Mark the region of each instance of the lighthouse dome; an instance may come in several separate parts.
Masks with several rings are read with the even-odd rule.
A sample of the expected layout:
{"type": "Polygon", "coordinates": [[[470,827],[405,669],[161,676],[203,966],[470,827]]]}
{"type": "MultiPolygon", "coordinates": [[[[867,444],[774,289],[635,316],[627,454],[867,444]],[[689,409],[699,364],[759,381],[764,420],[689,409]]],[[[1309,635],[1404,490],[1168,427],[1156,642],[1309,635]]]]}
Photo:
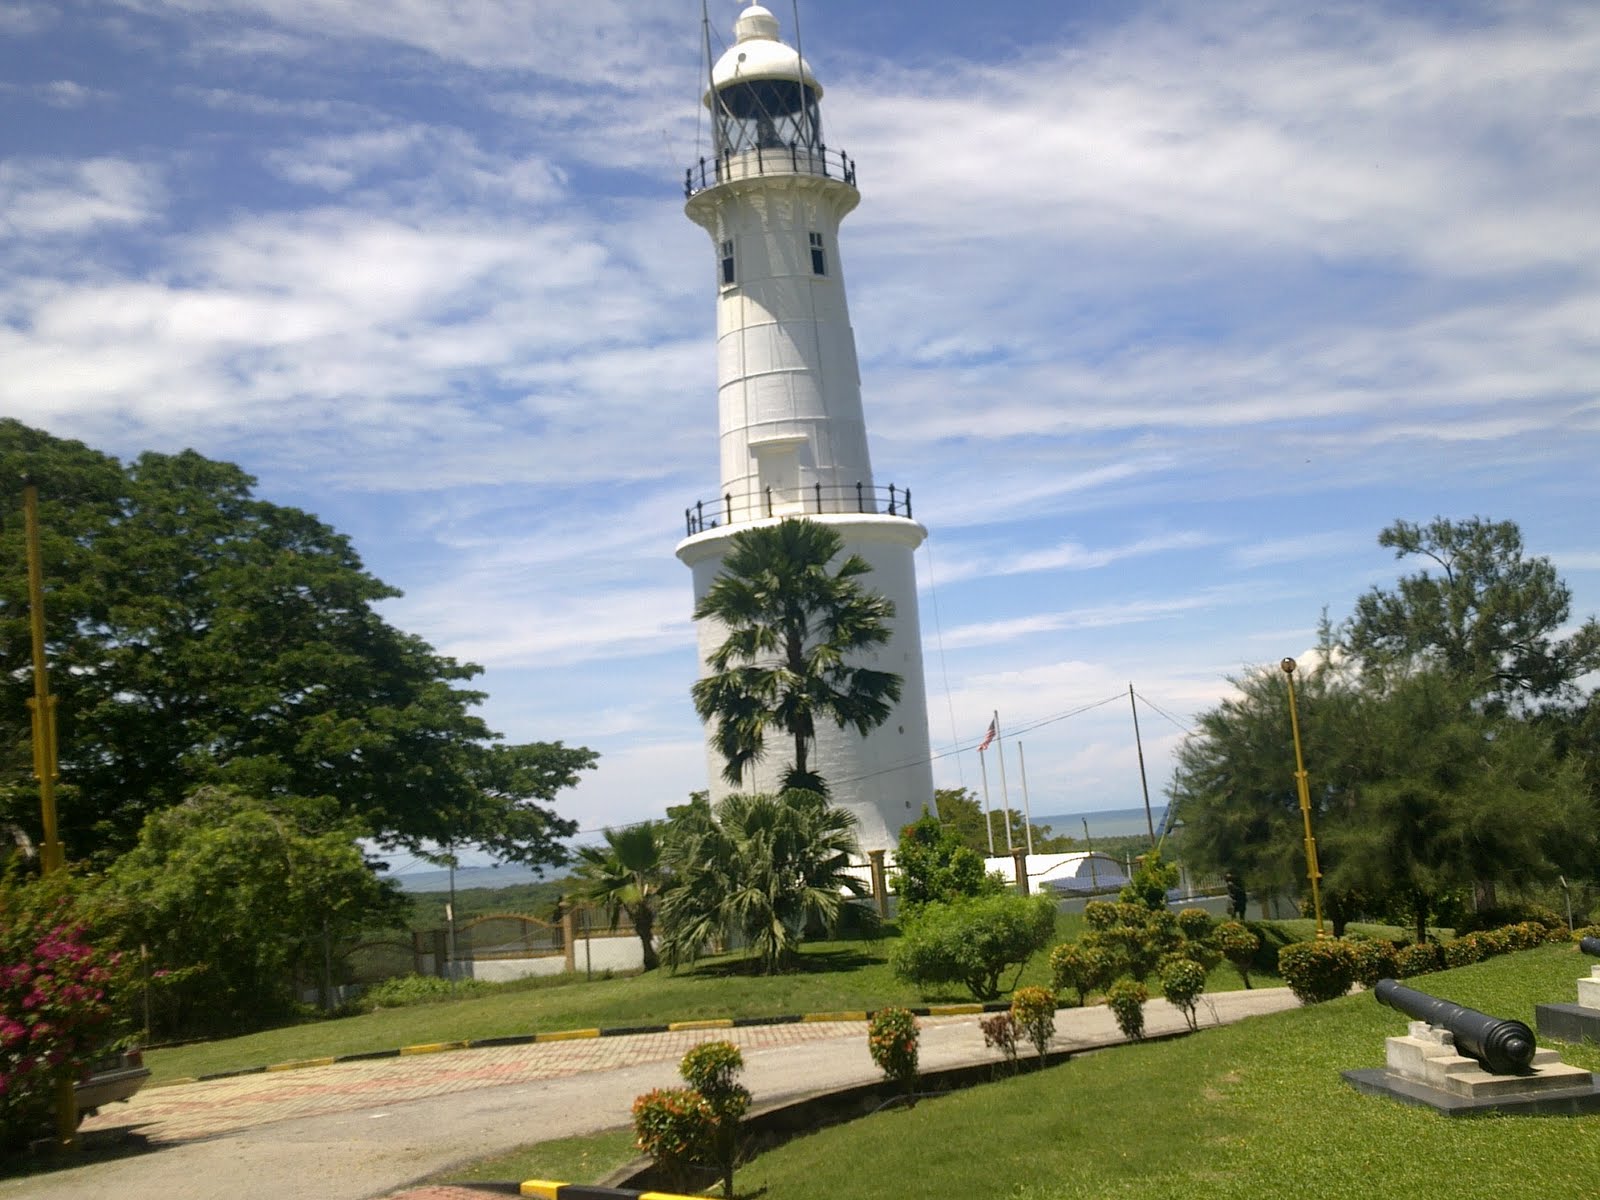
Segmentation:
{"type": "MultiPolygon", "coordinates": [[[[742,11],[735,25],[736,42],[716,62],[711,71],[711,86],[719,91],[728,86],[743,81],[772,80],[802,80],[814,99],[822,95],[823,89],[797,51],[779,40],[780,24],[770,10],[759,4],[753,4],[742,11]]],[[[709,91],[705,98],[707,106],[712,106],[709,91]]]]}

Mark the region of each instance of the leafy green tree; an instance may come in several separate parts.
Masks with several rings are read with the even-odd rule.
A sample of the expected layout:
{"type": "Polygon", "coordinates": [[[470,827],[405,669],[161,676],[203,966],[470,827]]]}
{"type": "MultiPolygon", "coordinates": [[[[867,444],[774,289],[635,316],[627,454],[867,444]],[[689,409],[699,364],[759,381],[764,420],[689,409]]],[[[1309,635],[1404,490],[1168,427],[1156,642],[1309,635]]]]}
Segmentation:
{"type": "Polygon", "coordinates": [[[576,828],[548,807],[555,794],[596,761],[591,751],[555,743],[505,746],[471,709],[484,697],[462,685],[480,669],[437,654],[427,644],[384,623],[375,606],[398,593],[366,572],[348,540],[307,513],[257,499],[250,475],[192,452],[142,455],[130,464],[10,420],[0,422],[0,583],[0,819],[37,829],[24,698],[31,686],[27,599],[17,478],[28,471],[40,482],[48,648],[58,706],[61,830],[70,854],[107,860],[133,845],[147,816],[177,805],[196,786],[226,784],[297,809],[301,820],[331,829],[355,820],[364,834],[391,848],[472,841],[498,856],[531,863],[562,861],[560,840],[576,828]]]}
{"type": "Polygon", "coordinates": [[[841,915],[841,893],[862,894],[863,884],[848,872],[851,859],[859,853],[853,830],[854,817],[816,793],[790,789],[776,796],[731,794],[712,807],[689,806],[669,828],[664,858],[672,880],[661,901],[662,952],[672,966],[695,961],[706,949],[732,933],[739,935],[768,974],[790,967],[810,926],[832,927],[841,915]]]}
{"type": "Polygon", "coordinates": [[[979,853],[964,845],[956,832],[929,814],[902,828],[896,852],[893,885],[903,910],[933,901],[949,901],[960,897],[990,894],[999,890],[999,885],[986,874],[984,861],[979,853]]]}
{"type": "Polygon", "coordinates": [[[1330,889],[1396,896],[1414,917],[1417,941],[1425,941],[1427,920],[1445,894],[1479,880],[1500,880],[1525,890],[1592,862],[1596,812],[1576,760],[1557,760],[1548,735],[1526,722],[1481,711],[1466,683],[1435,670],[1398,678],[1362,708],[1359,776],[1342,799],[1338,816],[1318,838],[1332,850],[1332,867],[1326,872],[1330,889]]]}
{"type": "MultiPolygon", "coordinates": [[[[955,832],[963,844],[982,855],[987,855],[991,843],[985,831],[985,818],[979,797],[967,788],[935,789],[935,804],[941,823],[955,832]]],[[[993,835],[993,844],[998,850],[1007,845],[1006,823],[1010,821],[1012,846],[1027,845],[1027,828],[1022,813],[1015,809],[1001,810],[997,808],[988,812],[988,826],[993,835]]],[[[1051,825],[1033,825],[1033,846],[1036,853],[1065,853],[1075,849],[1078,843],[1071,836],[1054,834],[1051,825]]]]}
{"type": "Polygon", "coordinates": [[[987,1002],[1000,996],[1002,977],[1014,967],[1018,976],[1029,958],[1049,944],[1055,928],[1055,903],[1050,897],[1003,894],[925,905],[902,922],[902,935],[891,951],[891,966],[897,976],[924,988],[953,983],[961,984],[976,998],[987,1002]]]}
{"type": "Polygon", "coordinates": [[[619,829],[604,829],[605,846],[578,847],[577,895],[601,906],[615,931],[622,913],[627,915],[641,942],[644,970],[655,970],[659,964],[654,938],[656,911],[665,879],[662,855],[662,831],[659,822],[649,821],[619,829]]]}
{"type": "MultiPolygon", "coordinates": [[[[1239,884],[1263,895],[1296,894],[1305,886],[1302,820],[1300,816],[1287,688],[1283,673],[1273,665],[1231,680],[1235,693],[1197,718],[1195,733],[1181,744],[1168,793],[1183,827],[1183,853],[1192,869],[1218,874],[1233,873],[1239,884]]],[[[1312,669],[1297,673],[1296,690],[1305,761],[1311,782],[1311,801],[1321,849],[1321,831],[1351,785],[1358,764],[1353,754],[1357,736],[1354,712],[1359,700],[1354,680],[1325,654],[1312,669]]],[[[1326,873],[1334,853],[1329,851],[1321,865],[1326,873]]]]}
{"type": "Polygon", "coordinates": [[[353,839],[354,830],[307,832],[292,813],[227,788],[200,788],[183,803],[148,816],[137,844],[108,869],[95,896],[99,924],[128,952],[147,951],[149,971],[177,976],[166,987],[155,1025],[166,1037],[239,1033],[292,1012],[295,979],[318,977],[326,945],[366,929],[401,924],[407,905],[394,886],[376,878],[353,839]]]}
{"type": "Polygon", "coordinates": [[[776,728],[791,737],[793,756],[782,786],[826,793],[826,784],[808,763],[819,719],[866,734],[886,720],[901,695],[901,677],[892,673],[852,664],[851,660],[889,642],[894,604],[864,588],[862,580],[872,569],[860,555],[848,555],[831,573],[828,566],[843,550],[843,539],[829,527],[804,519],[786,519],[775,525],[753,528],[735,535],[721,573],[695,609],[694,620],[714,619],[727,629],[727,637],[708,659],[712,673],[695,683],[692,693],[697,713],[712,726],[711,738],[725,762],[724,777],[737,787],[765,753],[767,733],[776,728]]]}
{"type": "Polygon", "coordinates": [[[1380,672],[1422,660],[1465,682],[1476,694],[1491,697],[1499,704],[1572,698],[1578,677],[1600,666],[1600,624],[1591,618],[1570,634],[1561,635],[1570,615],[1571,594],[1547,557],[1526,557],[1518,525],[1479,518],[1453,521],[1440,517],[1422,526],[1401,519],[1381,532],[1378,544],[1394,549],[1397,558],[1420,557],[1432,565],[1400,579],[1394,589],[1375,588],[1359,598],[1348,628],[1348,648],[1371,669],[1380,672]]]}

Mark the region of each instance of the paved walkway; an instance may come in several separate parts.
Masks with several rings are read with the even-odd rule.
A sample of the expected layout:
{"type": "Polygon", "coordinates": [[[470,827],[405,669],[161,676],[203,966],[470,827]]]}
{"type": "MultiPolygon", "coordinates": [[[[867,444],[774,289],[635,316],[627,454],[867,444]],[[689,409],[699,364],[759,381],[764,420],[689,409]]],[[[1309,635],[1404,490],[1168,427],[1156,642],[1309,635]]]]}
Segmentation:
{"type": "MultiPolygon", "coordinates": [[[[548,1080],[657,1062],[676,1063],[689,1048],[708,1040],[733,1040],[747,1056],[777,1048],[864,1037],[863,1023],[841,1021],[670,1032],[455,1051],[256,1074],[143,1090],[126,1105],[114,1105],[84,1122],[84,1131],[134,1126],[154,1143],[169,1143],[219,1135],[278,1121],[386,1106],[484,1088],[548,1080]]],[[[925,1030],[957,1023],[972,1024],[972,1017],[921,1018],[925,1030]]]]}
{"type": "MultiPolygon", "coordinates": [[[[124,1200],[356,1200],[404,1196],[409,1200],[467,1200],[469,1193],[416,1184],[465,1163],[508,1152],[521,1145],[627,1125],[632,1098],[651,1087],[677,1085],[676,1062],[686,1048],[708,1039],[732,1039],[746,1051],[744,1081],[760,1104],[880,1077],[867,1051],[862,1021],[689,1031],[459,1051],[253,1075],[150,1090],[86,1123],[89,1129],[132,1127],[151,1139],[155,1152],[0,1183],[0,1200],[73,1200],[102,1195],[124,1200]]],[[[920,1061],[929,1069],[993,1060],[973,1016],[924,1018],[920,1061]]],[[[1297,1005],[1286,988],[1220,993],[1202,1005],[1202,1025],[1223,1024],[1297,1005]]],[[[1099,1007],[1058,1011],[1056,1049],[1107,1045],[1121,1038],[1108,1009],[1099,1007]]],[[[1183,1018],[1161,1000],[1146,1008],[1147,1031],[1155,1035],[1183,1028],[1183,1018]]]]}

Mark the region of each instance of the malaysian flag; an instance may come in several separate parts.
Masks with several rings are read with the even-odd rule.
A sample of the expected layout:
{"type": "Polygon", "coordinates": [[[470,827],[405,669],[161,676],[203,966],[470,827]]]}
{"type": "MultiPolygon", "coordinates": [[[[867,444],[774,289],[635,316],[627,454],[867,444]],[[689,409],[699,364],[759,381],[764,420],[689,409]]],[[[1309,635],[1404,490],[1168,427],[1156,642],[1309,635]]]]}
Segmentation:
{"type": "Polygon", "coordinates": [[[982,741],[977,749],[980,753],[988,748],[998,735],[998,719],[996,715],[992,720],[982,741]]]}

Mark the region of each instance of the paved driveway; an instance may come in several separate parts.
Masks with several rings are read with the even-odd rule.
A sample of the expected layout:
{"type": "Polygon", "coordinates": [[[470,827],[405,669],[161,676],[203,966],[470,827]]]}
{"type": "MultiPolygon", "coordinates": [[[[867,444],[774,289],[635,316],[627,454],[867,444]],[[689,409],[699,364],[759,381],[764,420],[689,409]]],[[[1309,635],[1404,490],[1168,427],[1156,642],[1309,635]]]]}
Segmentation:
{"type": "MultiPolygon", "coordinates": [[[[745,1081],[760,1104],[828,1087],[875,1080],[861,1021],[669,1033],[452,1052],[256,1075],[150,1090],[94,1119],[85,1128],[134,1127],[152,1140],[152,1152],[0,1184],[0,1200],[78,1200],[99,1195],[124,1200],[358,1200],[386,1196],[448,1168],[530,1143],[626,1125],[633,1097],[649,1088],[677,1084],[676,1061],[687,1047],[715,1037],[735,1041],[746,1051],[745,1081]]],[[[972,1017],[924,1018],[921,1059],[929,1069],[992,1060],[972,1017]]],[[[1205,1023],[1226,1023],[1296,1005],[1287,989],[1260,989],[1208,997],[1205,1023]]],[[[1057,1049],[1109,1044],[1119,1036],[1108,1010],[1101,1006],[1057,1013],[1057,1049]]],[[[1182,1027],[1182,1017],[1162,1001],[1147,1006],[1147,1029],[1155,1034],[1182,1027]]]]}

